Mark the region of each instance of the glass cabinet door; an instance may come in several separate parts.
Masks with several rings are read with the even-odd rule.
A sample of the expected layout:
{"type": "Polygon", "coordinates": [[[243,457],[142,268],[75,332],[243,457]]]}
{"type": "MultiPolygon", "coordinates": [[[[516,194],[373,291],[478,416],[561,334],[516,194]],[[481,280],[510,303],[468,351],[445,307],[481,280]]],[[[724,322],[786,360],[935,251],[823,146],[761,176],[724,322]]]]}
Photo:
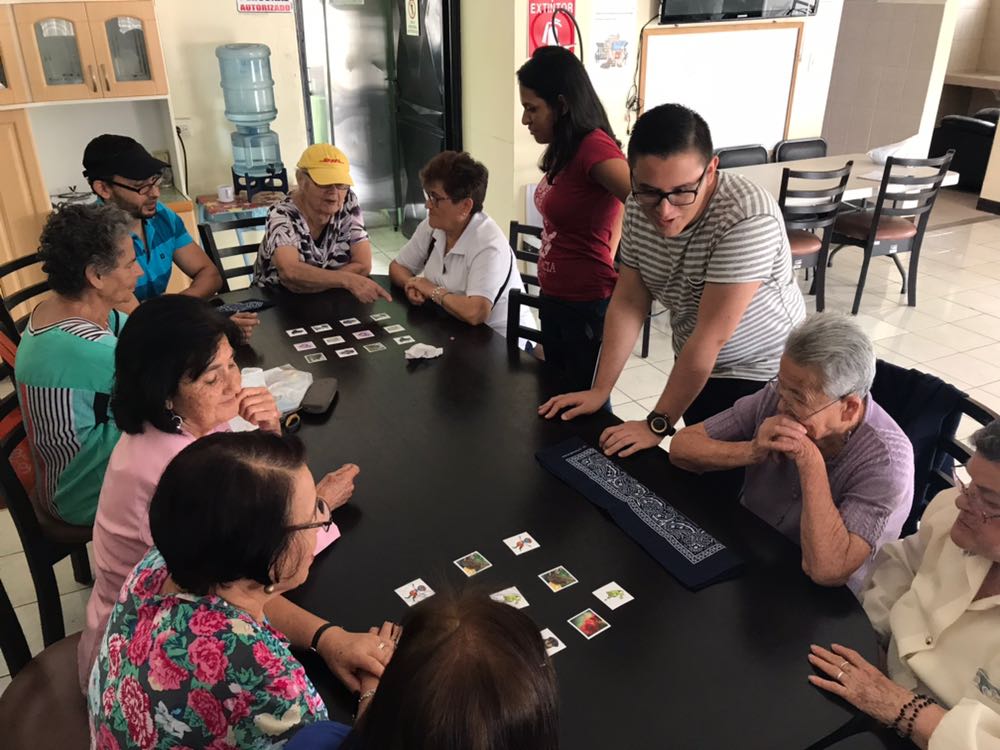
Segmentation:
{"type": "Polygon", "coordinates": [[[76,24],[66,19],[58,18],[47,18],[34,23],[34,33],[46,85],[53,86],[84,84],[83,66],[79,49],[76,24]]]}
{"type": "Polygon", "coordinates": [[[149,60],[146,36],[142,20],[132,16],[117,16],[107,20],[104,25],[105,32],[110,52],[115,80],[120,83],[153,80],[149,60]]]}

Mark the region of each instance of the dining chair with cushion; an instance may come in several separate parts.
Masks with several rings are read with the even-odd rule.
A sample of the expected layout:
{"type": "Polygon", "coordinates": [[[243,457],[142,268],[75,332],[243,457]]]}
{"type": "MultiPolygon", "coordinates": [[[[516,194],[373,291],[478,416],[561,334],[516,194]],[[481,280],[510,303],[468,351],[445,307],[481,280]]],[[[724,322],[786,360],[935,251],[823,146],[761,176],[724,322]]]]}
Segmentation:
{"type": "MultiPolygon", "coordinates": [[[[262,216],[221,222],[205,222],[198,225],[199,236],[203,247],[222,277],[223,284],[219,292],[224,293],[232,290],[229,280],[243,277],[252,280],[254,265],[254,260],[247,260],[251,255],[255,260],[260,244],[259,242],[244,243],[244,233],[250,231],[264,231],[267,218],[262,216]],[[236,244],[220,245],[217,235],[233,230],[236,238],[236,244]],[[237,258],[235,262],[228,259],[237,258]]],[[[244,288],[245,284],[236,288],[244,288]]]]}
{"type": "Polygon", "coordinates": [[[825,157],[827,153],[827,142],[821,137],[813,138],[782,140],[775,145],[773,152],[773,162],[781,162],[825,157]]]}
{"type": "Polygon", "coordinates": [[[768,163],[768,153],[766,148],[759,144],[748,145],[720,148],[715,150],[715,155],[719,158],[718,169],[750,166],[768,163]]]}

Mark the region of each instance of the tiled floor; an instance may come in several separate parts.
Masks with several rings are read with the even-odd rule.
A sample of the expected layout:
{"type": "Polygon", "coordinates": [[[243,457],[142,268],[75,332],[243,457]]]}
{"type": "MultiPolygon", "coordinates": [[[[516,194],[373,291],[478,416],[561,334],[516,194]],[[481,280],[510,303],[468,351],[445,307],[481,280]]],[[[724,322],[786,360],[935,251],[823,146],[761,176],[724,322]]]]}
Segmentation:
{"type": "MultiPolygon", "coordinates": [[[[921,258],[917,308],[908,308],[899,292],[899,276],[888,257],[874,260],[858,319],[875,341],[878,357],[936,374],[967,391],[992,409],[1000,411],[1000,219],[974,213],[968,194],[948,193],[938,201],[921,258]],[[954,225],[969,218],[986,219],[972,224],[954,225]]],[[[622,419],[642,419],[653,408],[672,366],[668,319],[663,314],[654,318],[649,358],[638,358],[638,344],[610,399],[615,413],[622,419]]],[[[9,592],[33,653],[41,649],[41,639],[35,595],[17,535],[7,511],[0,511],[0,577],[9,592]]],[[[846,247],[827,274],[827,310],[848,312],[851,305],[860,264],[860,252],[846,247]]],[[[81,629],[89,590],[74,582],[68,559],[56,567],[68,633],[81,629]]],[[[404,238],[387,227],[371,230],[374,247],[373,273],[384,273],[404,238]]],[[[0,693],[9,683],[6,667],[0,658],[0,693]]],[[[959,435],[966,437],[974,426],[962,424],[959,435]]],[[[813,298],[807,298],[810,309],[814,309],[813,298]]]]}

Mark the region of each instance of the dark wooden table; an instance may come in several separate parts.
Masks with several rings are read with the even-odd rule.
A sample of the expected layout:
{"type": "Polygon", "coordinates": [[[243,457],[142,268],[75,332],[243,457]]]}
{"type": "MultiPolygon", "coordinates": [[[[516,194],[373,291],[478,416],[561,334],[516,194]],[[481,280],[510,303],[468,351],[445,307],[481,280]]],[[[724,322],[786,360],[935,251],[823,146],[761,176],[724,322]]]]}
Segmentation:
{"type": "MultiPolygon", "coordinates": [[[[848,589],[824,589],[812,584],[801,571],[799,549],[735,502],[731,487],[674,469],[663,450],[651,450],[619,462],[628,471],[745,558],[746,570],[737,578],[691,594],[592,504],[538,466],[535,451],[577,434],[594,445],[602,428],[619,421],[607,412],[565,423],[537,418],[536,408],[550,393],[539,364],[528,355],[509,357],[504,340],[485,326],[473,328],[442,316],[437,310],[408,307],[397,289],[395,302],[362,305],[342,291],[302,296],[253,290],[227,294],[228,299],[269,296],[278,306],[264,311],[250,351],[240,352],[240,364],[270,367],[286,363],[340,381],[340,396],[330,416],[305,419],[301,433],[316,477],[348,461],[361,465],[354,499],[335,515],[344,536],[315,560],[307,583],[290,596],[302,606],[351,630],[361,630],[387,619],[399,620],[407,609],[393,589],[421,576],[435,591],[472,584],[491,592],[516,584],[531,604],[525,611],[541,628],[550,627],[568,646],[554,657],[560,685],[563,748],[720,748],[803,749],[849,721],[852,710],[807,684],[809,643],[844,642],[873,660],[876,640],[862,610],[848,589]],[[386,311],[418,341],[444,347],[444,356],[414,365],[368,315],[386,311]],[[336,321],[357,316],[377,338],[353,343],[360,356],[339,360],[321,338],[337,334],[352,338],[336,321]],[[611,622],[611,629],[587,642],[566,620],[590,606],[611,622]],[[590,592],[614,579],[636,598],[613,612],[601,606],[590,592]],[[579,579],[579,584],[552,594],[536,576],[561,563],[579,579]],[[452,561],[478,549],[494,567],[468,580],[452,561]],[[515,557],[500,540],[526,530],[541,543],[537,551],[515,557]],[[312,339],[330,360],[308,365],[292,343],[312,339]],[[290,339],[284,330],[330,322],[335,331],[290,339]],[[387,351],[367,353],[360,346],[375,340],[387,344],[387,351]]],[[[305,655],[303,660],[336,719],[348,721],[355,702],[320,663],[305,655]]]]}

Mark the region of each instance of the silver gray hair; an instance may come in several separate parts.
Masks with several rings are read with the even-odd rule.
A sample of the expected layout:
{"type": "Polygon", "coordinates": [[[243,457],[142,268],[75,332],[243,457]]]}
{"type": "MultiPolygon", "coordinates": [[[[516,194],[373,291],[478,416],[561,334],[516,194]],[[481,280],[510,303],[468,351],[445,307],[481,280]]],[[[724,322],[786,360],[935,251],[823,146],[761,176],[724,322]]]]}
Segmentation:
{"type": "Polygon", "coordinates": [[[994,420],[974,433],[971,438],[971,443],[979,455],[992,462],[1000,462],[1000,420],[994,420]]]}
{"type": "Polygon", "coordinates": [[[786,343],[785,354],[799,365],[814,368],[820,373],[824,393],[832,398],[841,398],[853,394],[864,398],[869,392],[875,377],[876,359],[872,342],[855,320],[844,315],[833,313],[820,313],[814,315],[792,330],[786,343]]]}

